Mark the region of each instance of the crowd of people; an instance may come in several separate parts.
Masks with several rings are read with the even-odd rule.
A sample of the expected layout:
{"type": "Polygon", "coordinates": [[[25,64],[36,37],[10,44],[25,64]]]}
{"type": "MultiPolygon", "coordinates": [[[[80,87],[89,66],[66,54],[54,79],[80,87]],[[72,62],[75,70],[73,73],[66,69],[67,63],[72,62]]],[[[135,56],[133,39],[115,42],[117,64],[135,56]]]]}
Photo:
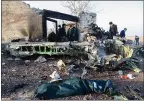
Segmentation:
{"type": "MultiPolygon", "coordinates": [[[[75,41],[79,41],[79,35],[80,33],[78,29],[75,25],[70,25],[68,30],[66,32],[66,25],[64,24],[62,24],[62,28],[60,24],[58,27],[57,34],[56,34],[53,32],[49,34],[48,40],[51,42],[60,42],[75,41]]],[[[119,34],[118,32],[117,25],[112,22],[109,22],[110,27],[109,30],[110,31],[105,32],[105,30],[104,30],[96,25],[97,24],[92,24],[90,25],[92,30],[94,31],[94,34],[93,35],[91,34],[93,36],[95,36],[98,40],[103,38],[103,35],[107,35],[108,39],[113,39],[114,36],[118,36],[122,38],[125,42],[127,28],[124,28],[119,34]]],[[[136,34],[135,39],[136,45],[139,45],[139,38],[136,34]]],[[[89,34],[84,37],[88,37],[90,36],[89,34]]]]}
{"type": "MultiPolygon", "coordinates": [[[[112,39],[113,37],[114,36],[118,34],[117,25],[116,25],[111,22],[108,24],[110,24],[110,28],[109,32],[112,34],[112,39]]],[[[119,36],[124,39],[126,38],[126,34],[127,28],[125,28],[120,32],[119,36]]],[[[139,38],[136,34],[135,36],[135,41],[136,45],[139,45],[139,38]]]]}
{"type": "MultiPolygon", "coordinates": [[[[126,34],[127,28],[124,28],[123,31],[122,29],[120,33],[118,32],[117,25],[112,22],[109,22],[110,27],[109,30],[110,31],[104,32],[106,31],[96,25],[93,25],[92,29],[97,33],[94,35],[97,39],[102,39],[103,36],[101,35],[106,35],[108,39],[113,39],[114,36],[118,36],[122,38],[120,39],[122,39],[124,43],[126,39],[126,34]]],[[[136,34],[135,36],[135,41],[136,45],[139,45],[139,38],[136,34]]]]}
{"type": "Polygon", "coordinates": [[[78,41],[79,37],[79,32],[78,27],[77,29],[75,25],[70,25],[69,29],[66,31],[66,25],[64,24],[62,24],[62,28],[60,24],[58,27],[57,34],[56,34],[53,32],[50,33],[48,39],[50,42],[61,42],[74,41],[78,41]]]}

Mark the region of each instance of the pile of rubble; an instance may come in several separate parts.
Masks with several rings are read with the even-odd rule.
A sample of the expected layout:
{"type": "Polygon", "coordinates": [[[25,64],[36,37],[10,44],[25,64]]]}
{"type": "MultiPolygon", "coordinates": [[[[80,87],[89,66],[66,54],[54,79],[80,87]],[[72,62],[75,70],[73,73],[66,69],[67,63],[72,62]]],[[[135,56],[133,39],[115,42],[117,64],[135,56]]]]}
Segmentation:
{"type": "MultiPolygon", "coordinates": [[[[88,70],[90,69],[94,71],[92,72],[99,71],[101,73],[105,71],[111,71],[115,70],[119,71],[119,78],[124,79],[135,79],[135,77],[130,73],[126,73],[123,71],[127,70],[139,73],[143,70],[139,67],[140,60],[139,62],[139,59],[143,60],[144,56],[143,57],[144,51],[143,46],[135,49],[130,48],[128,44],[123,43],[123,41],[118,37],[113,38],[115,39],[98,40],[97,41],[95,37],[95,40],[91,39],[89,43],[90,43],[90,45],[84,46],[84,50],[87,54],[87,59],[80,58],[77,54],[76,60],[72,59],[72,60],[68,62],[64,62],[63,59],[58,61],[56,65],[57,69],[50,75],[51,79],[49,82],[44,78],[48,78],[43,76],[43,80],[47,83],[42,84],[36,91],[35,93],[35,97],[39,99],[51,99],[64,97],[78,95],[83,95],[89,93],[104,93],[114,97],[114,99],[128,99],[127,97],[121,94],[117,91],[114,88],[114,86],[111,80],[96,80],[84,79],[88,74],[89,76],[88,70]],[[68,78],[63,78],[64,75],[68,76],[66,77],[68,78]]],[[[39,64],[43,63],[47,61],[43,56],[39,56],[34,62],[39,64]]],[[[74,50],[79,47],[79,48],[81,47],[74,44],[73,43],[72,49],[74,50]]],[[[135,94],[134,96],[138,99],[142,99],[141,97],[135,94]]],[[[29,60],[25,60],[26,65],[27,64],[31,63],[30,62],[29,60]]],[[[16,61],[22,60],[19,58],[15,58],[15,62],[16,61]]],[[[129,90],[133,92],[133,90],[132,90],[128,87],[129,90]]],[[[4,62],[3,65],[5,65],[4,62]]]]}
{"type": "MultiPolygon", "coordinates": [[[[101,29],[93,29],[91,29],[96,31],[89,33],[89,36],[85,36],[88,42],[88,44],[83,45],[83,43],[77,42],[70,42],[66,44],[58,43],[57,44],[53,43],[44,43],[46,44],[37,43],[36,45],[40,44],[42,45],[49,46],[50,44],[55,47],[57,46],[64,50],[63,51],[62,54],[67,53],[66,55],[72,56],[72,53],[75,52],[74,55],[76,56],[75,59],[71,59],[71,61],[64,61],[62,57],[56,64],[55,64],[57,68],[53,71],[51,75],[49,75],[51,79],[50,81],[47,81],[47,76],[43,76],[42,79],[43,79],[45,83],[44,83],[39,87],[37,89],[34,94],[36,98],[41,99],[52,99],[65,97],[79,95],[84,95],[90,93],[96,93],[100,94],[103,93],[113,97],[113,99],[128,99],[127,97],[116,90],[117,85],[114,85],[112,81],[108,79],[109,80],[95,80],[85,79],[86,76],[90,75],[88,71],[88,70],[92,70],[94,72],[99,71],[99,73],[101,73],[105,71],[118,71],[119,75],[119,78],[124,79],[132,79],[132,80],[136,78],[131,72],[134,72],[139,73],[143,71],[140,67],[140,63],[144,58],[143,53],[144,55],[144,50],[143,46],[134,49],[129,46],[130,41],[124,40],[117,36],[110,40],[104,31],[102,38],[100,40],[94,36],[100,32],[96,32],[101,29]],[[78,52],[81,52],[86,54],[86,58],[79,56],[78,52]],[[132,71],[128,73],[123,72],[125,71],[125,70],[130,71],[132,71]],[[66,76],[66,78],[62,77],[66,76]]],[[[22,49],[19,47],[23,45],[21,44],[16,45],[18,44],[13,43],[14,45],[10,44],[7,46],[7,50],[14,52],[14,50],[20,51],[22,49]]],[[[42,56],[39,56],[33,63],[42,64],[48,61],[46,58],[42,56]]],[[[125,87],[138,99],[143,99],[143,98],[137,95],[130,87],[125,87]]],[[[58,55],[61,54],[50,50],[51,54],[56,54],[58,55]]],[[[28,64],[32,61],[26,60],[25,59],[25,64],[28,64]]],[[[22,59],[18,58],[13,59],[16,61],[20,61],[22,59]]],[[[90,25],[93,27],[91,28],[95,28],[95,25],[90,25]]],[[[26,46],[29,43],[25,43],[26,46]]],[[[9,60],[13,60],[10,57],[9,60]]],[[[5,66],[5,63],[1,64],[5,66]]],[[[31,53],[33,52],[35,51],[31,51],[31,53]]],[[[21,55],[20,53],[19,51],[19,55],[21,55]]]]}
{"type": "MultiPolygon", "coordinates": [[[[104,93],[114,97],[114,99],[128,100],[128,98],[119,92],[114,89],[115,88],[111,80],[94,80],[84,79],[85,75],[89,75],[87,71],[88,69],[92,69],[96,71],[100,69],[101,71],[102,72],[106,70],[118,70],[119,72],[119,77],[122,79],[135,79],[135,77],[130,73],[126,74],[122,71],[125,70],[129,70],[138,73],[142,71],[138,64],[139,64],[139,62],[138,58],[133,57],[137,54],[137,51],[140,51],[139,54],[143,54],[144,50],[143,47],[138,48],[135,50],[132,49],[121,41],[116,39],[111,39],[113,40],[106,40],[95,42],[97,41],[91,41],[91,46],[89,46],[85,47],[85,51],[87,52],[88,56],[88,60],[79,59],[70,62],[66,65],[63,60],[59,60],[57,63],[58,70],[56,70],[49,76],[53,79],[52,80],[48,82],[43,84],[39,87],[35,93],[37,98],[42,99],[50,99],[64,97],[68,96],[81,95],[94,92],[95,93],[104,93]],[[61,78],[59,74],[68,75],[69,78],[65,79],[61,78]],[[77,73],[75,72],[79,72],[79,76],[73,76],[72,74],[77,73]]],[[[143,98],[139,96],[128,86],[125,88],[131,92],[136,99],[143,99],[143,98]]],[[[140,57],[143,59],[144,57],[140,57]]]]}

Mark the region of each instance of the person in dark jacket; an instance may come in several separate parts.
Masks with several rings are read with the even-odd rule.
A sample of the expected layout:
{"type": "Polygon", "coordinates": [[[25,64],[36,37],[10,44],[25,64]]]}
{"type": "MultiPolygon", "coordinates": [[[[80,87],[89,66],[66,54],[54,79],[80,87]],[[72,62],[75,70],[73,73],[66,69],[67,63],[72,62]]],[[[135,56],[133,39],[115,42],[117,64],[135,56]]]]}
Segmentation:
{"type": "Polygon", "coordinates": [[[72,25],[70,25],[70,27],[67,32],[67,37],[69,41],[72,41],[72,30],[71,32],[72,28],[72,25]]]}
{"type": "Polygon", "coordinates": [[[63,40],[67,37],[66,36],[65,23],[64,25],[63,23],[62,28],[60,28],[58,32],[58,37],[57,35],[58,39],[58,43],[59,42],[65,41],[63,40]]]}
{"type": "Polygon", "coordinates": [[[71,36],[72,41],[78,41],[79,37],[79,31],[78,30],[74,25],[72,29],[71,28],[71,32],[72,36],[71,34],[72,38],[71,36]]]}
{"type": "Polygon", "coordinates": [[[123,28],[125,29],[120,32],[120,36],[121,38],[125,38],[126,34],[125,36],[125,32],[127,31],[127,28],[123,28]]]}
{"type": "Polygon", "coordinates": [[[60,30],[60,35],[62,43],[64,40],[65,42],[66,34],[66,30],[65,29],[66,25],[64,24],[63,24],[61,29],[60,30]]]}
{"type": "Polygon", "coordinates": [[[56,41],[59,42],[61,41],[60,37],[60,33],[61,25],[58,25],[58,28],[56,38],[57,36],[56,41]]]}
{"type": "Polygon", "coordinates": [[[111,35],[110,34],[110,39],[114,39],[113,38],[114,35],[115,37],[118,32],[117,29],[117,25],[113,24],[113,22],[109,22],[110,27],[109,31],[111,35]]]}
{"type": "Polygon", "coordinates": [[[53,32],[51,32],[48,37],[48,41],[51,42],[55,42],[56,40],[56,34],[53,32]]]}
{"type": "Polygon", "coordinates": [[[139,45],[139,38],[136,34],[135,36],[135,39],[136,45],[139,45]]]}

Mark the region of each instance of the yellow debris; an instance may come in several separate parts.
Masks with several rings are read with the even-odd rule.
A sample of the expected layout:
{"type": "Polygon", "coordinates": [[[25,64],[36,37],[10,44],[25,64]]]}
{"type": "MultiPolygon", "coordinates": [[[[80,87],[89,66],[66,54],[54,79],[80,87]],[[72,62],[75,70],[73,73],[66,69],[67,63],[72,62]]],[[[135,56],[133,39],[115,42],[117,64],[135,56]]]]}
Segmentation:
{"type": "Polygon", "coordinates": [[[57,67],[58,67],[60,72],[65,73],[66,71],[66,67],[65,63],[61,60],[60,59],[57,63],[57,67]]]}

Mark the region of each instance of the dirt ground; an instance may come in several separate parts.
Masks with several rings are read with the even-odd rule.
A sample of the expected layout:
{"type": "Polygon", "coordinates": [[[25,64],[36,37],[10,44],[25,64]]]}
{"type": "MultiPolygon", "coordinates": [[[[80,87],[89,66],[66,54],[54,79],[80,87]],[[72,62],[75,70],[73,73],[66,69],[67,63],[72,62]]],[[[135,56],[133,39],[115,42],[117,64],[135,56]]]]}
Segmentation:
{"type": "MultiPolygon", "coordinates": [[[[48,76],[55,70],[53,69],[58,69],[56,66],[56,62],[60,59],[64,59],[60,57],[55,58],[53,57],[46,57],[47,61],[43,63],[36,63],[33,61],[37,58],[36,57],[24,59],[22,60],[10,60],[8,56],[4,53],[2,53],[2,66],[1,70],[2,80],[2,85],[1,83],[2,90],[1,95],[2,93],[2,99],[21,100],[31,99],[31,100],[36,98],[33,97],[34,91],[38,88],[36,87],[40,86],[43,82],[42,78],[45,77],[46,79],[46,81],[50,81],[50,77],[48,76]],[[26,60],[29,59],[30,61],[30,63],[25,63],[25,59],[26,60]]],[[[125,80],[120,78],[118,74],[118,71],[106,71],[102,73],[92,70],[88,70],[88,74],[83,78],[88,79],[93,79],[98,80],[96,79],[108,80],[112,80],[115,85],[117,90],[122,92],[125,93],[127,93],[126,92],[123,87],[127,85],[131,86],[133,90],[135,90],[140,97],[144,98],[144,84],[143,80],[144,80],[143,75],[144,71],[140,73],[135,73],[130,71],[126,71],[124,72],[131,73],[136,77],[136,78],[132,80],[128,79],[125,80]]],[[[91,94],[75,96],[60,98],[57,99],[62,100],[60,99],[69,100],[82,100],[87,96],[92,100],[110,100],[114,98],[110,96],[108,96],[105,94],[98,94],[94,93],[92,94],[91,94]]],[[[65,79],[69,77],[67,76],[62,76],[61,74],[61,78],[65,79]]],[[[69,60],[67,59],[63,60],[66,62],[69,60]]],[[[141,64],[141,68],[143,69],[143,64],[141,64]]]]}
{"type": "MultiPolygon", "coordinates": [[[[144,43],[144,36],[139,36],[139,41],[140,43],[144,43]]],[[[131,40],[135,41],[135,36],[126,36],[126,38],[131,40]]]]}

